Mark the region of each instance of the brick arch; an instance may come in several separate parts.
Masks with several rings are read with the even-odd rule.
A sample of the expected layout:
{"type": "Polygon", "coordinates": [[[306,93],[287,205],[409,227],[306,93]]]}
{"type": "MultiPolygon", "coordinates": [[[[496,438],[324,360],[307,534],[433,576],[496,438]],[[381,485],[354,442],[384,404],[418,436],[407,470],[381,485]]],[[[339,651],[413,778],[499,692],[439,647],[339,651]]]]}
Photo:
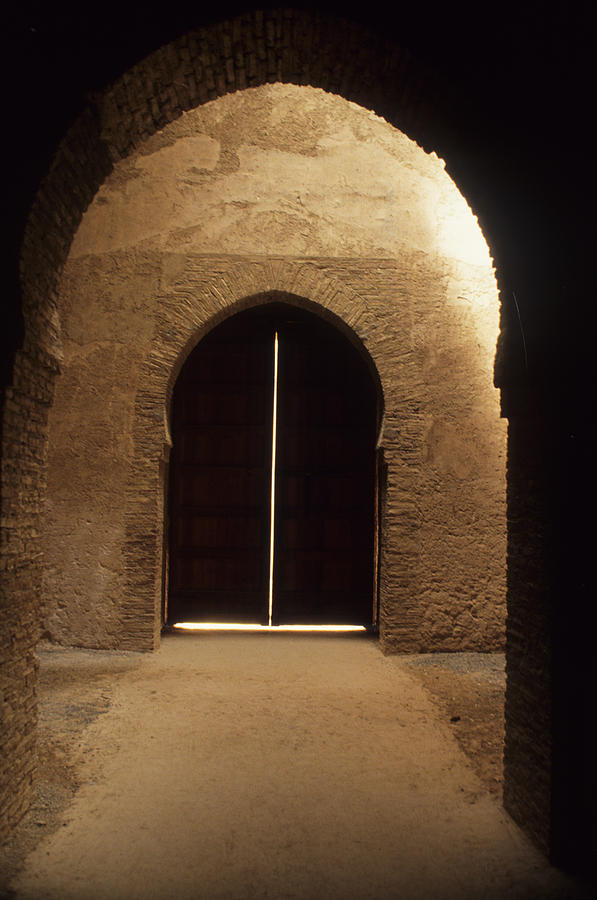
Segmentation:
{"type": "MultiPolygon", "coordinates": [[[[160,644],[164,533],[164,505],[167,464],[171,443],[168,422],[169,407],[173,386],[185,360],[195,345],[214,327],[233,313],[264,303],[280,300],[307,308],[334,324],[365,353],[379,388],[380,403],[389,427],[380,430],[382,435],[396,430],[392,423],[405,418],[395,404],[388,410],[384,403],[384,382],[396,364],[384,357],[383,338],[365,299],[309,262],[265,259],[257,263],[242,263],[203,284],[184,279],[191,287],[184,297],[178,292],[162,296],[151,349],[142,370],[135,404],[133,430],[134,456],[132,460],[127,489],[124,557],[126,596],[122,610],[121,648],[130,649],[152,649],[160,644]]],[[[403,483],[408,490],[407,479],[417,475],[408,463],[411,434],[403,420],[402,427],[404,452],[403,483]]],[[[412,541],[405,541],[400,576],[404,581],[417,562],[408,558],[412,541]]],[[[399,525],[412,537],[413,517],[404,516],[399,525]]],[[[381,596],[392,591],[384,582],[385,568],[380,574],[381,596]]]]}
{"type": "MultiPolygon", "coordinates": [[[[237,265],[231,276],[214,278],[205,289],[205,298],[215,298],[215,302],[224,304],[213,312],[207,323],[201,314],[192,320],[196,324],[185,340],[171,369],[165,400],[165,413],[166,418],[173,388],[184,362],[197,344],[209,331],[231,315],[275,299],[294,305],[304,306],[323,318],[327,319],[353,343],[365,358],[377,385],[381,411],[383,408],[383,387],[379,369],[367,349],[362,328],[367,333],[368,307],[367,299],[328,273],[324,273],[313,263],[306,261],[302,263],[287,260],[265,259],[260,262],[244,262],[237,265]]],[[[162,347],[159,343],[153,347],[159,356],[162,352],[162,347]]]]}

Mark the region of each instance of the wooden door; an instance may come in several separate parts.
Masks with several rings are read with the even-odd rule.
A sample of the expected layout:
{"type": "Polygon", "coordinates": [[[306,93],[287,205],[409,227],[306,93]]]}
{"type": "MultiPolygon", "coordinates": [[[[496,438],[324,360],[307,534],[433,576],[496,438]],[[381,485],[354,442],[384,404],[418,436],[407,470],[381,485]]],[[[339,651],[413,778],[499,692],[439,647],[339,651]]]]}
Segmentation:
{"type": "Polygon", "coordinates": [[[237,316],[212,331],[191,354],[176,383],[173,400],[173,447],[170,464],[170,533],[168,621],[266,622],[269,573],[269,501],[271,458],[272,354],[269,325],[256,317],[237,316]]]}
{"type": "Polygon", "coordinates": [[[171,459],[169,621],[268,622],[274,351],[274,336],[278,334],[279,352],[276,453],[276,498],[274,518],[273,624],[372,624],[374,536],[374,475],[376,415],[376,394],[371,376],[357,350],[335,328],[309,313],[287,306],[272,304],[233,317],[208,335],[191,354],[177,382],[173,402],[173,449],[171,459]]]}
{"type": "Polygon", "coordinates": [[[295,316],[279,325],[278,433],[274,591],[274,622],[285,623],[371,625],[373,604],[375,434],[376,430],[376,397],[373,381],[358,351],[336,329],[314,317],[295,316]]]}

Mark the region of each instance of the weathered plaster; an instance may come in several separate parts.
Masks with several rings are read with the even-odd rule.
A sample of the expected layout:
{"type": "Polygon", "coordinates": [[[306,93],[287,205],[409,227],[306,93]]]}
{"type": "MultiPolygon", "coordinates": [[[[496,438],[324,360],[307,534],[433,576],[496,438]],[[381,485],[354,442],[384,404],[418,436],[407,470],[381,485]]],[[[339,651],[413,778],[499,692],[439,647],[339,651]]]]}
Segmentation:
{"type": "Polygon", "coordinates": [[[266,254],[287,256],[394,257],[405,250],[444,255],[475,264],[489,262],[488,250],[465,202],[444,172],[444,163],[433,154],[427,156],[416,144],[369,111],[317,89],[270,85],[226,96],[187,113],[145,143],[141,151],[118,165],[115,174],[104,183],[80,225],[70,256],[105,252],[145,243],[154,249],[203,253],[266,254]]]}
{"type": "Polygon", "coordinates": [[[116,166],[84,216],[65,269],[60,291],[64,363],[51,416],[45,587],[49,633],[57,639],[94,646],[134,645],[134,627],[144,620],[142,646],[153,645],[158,627],[161,510],[160,463],[167,441],[164,425],[172,379],[193,342],[244,297],[277,290],[330,309],[351,327],[377,366],[384,393],[384,452],[388,467],[388,492],[382,539],[382,638],[387,649],[490,649],[503,641],[505,574],[504,428],[491,379],[497,324],[497,292],[488,251],[472,214],[438,160],[371,113],[340,98],[312,88],[270,85],[220,98],[182,116],[116,166]]]}

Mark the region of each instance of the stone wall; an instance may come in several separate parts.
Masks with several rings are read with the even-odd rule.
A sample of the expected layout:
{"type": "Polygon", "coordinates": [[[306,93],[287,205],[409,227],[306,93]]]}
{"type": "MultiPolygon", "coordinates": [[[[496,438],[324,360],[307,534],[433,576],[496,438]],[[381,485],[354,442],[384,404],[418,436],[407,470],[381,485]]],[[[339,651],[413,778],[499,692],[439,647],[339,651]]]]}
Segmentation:
{"type": "Polygon", "coordinates": [[[64,149],[57,155],[29,213],[18,265],[21,280],[11,296],[9,281],[3,299],[15,307],[16,334],[3,333],[9,351],[2,361],[1,452],[0,655],[0,841],[9,833],[30,805],[36,768],[35,748],[37,661],[34,651],[41,632],[41,605],[43,563],[42,534],[47,471],[47,422],[61,357],[60,328],[56,303],[56,283],[81,213],[93,195],[93,187],[110,169],[98,136],[97,116],[88,110],[70,130],[64,149]],[[21,318],[25,329],[21,335],[21,318]]]}
{"type": "Polygon", "coordinates": [[[44,589],[48,632],[53,639],[89,646],[152,647],[159,638],[162,485],[159,476],[167,442],[168,395],[174,374],[195,341],[241,301],[276,291],[332,314],[351,328],[379,370],[384,397],[383,449],[389,473],[385,520],[382,527],[381,632],[386,650],[492,649],[503,645],[505,574],[504,428],[491,375],[497,330],[497,292],[487,248],[472,215],[438,160],[368,111],[316,89],[273,85],[233,94],[188,113],[144,143],[104,183],[81,223],[65,268],[59,294],[64,363],[51,416],[44,589]]]}
{"type": "Polygon", "coordinates": [[[0,643],[0,670],[2,674],[0,702],[0,734],[3,738],[0,778],[0,840],[14,826],[29,805],[36,765],[35,745],[37,660],[34,651],[40,633],[39,608],[42,574],[42,504],[45,488],[45,470],[47,418],[57,366],[52,357],[40,351],[34,352],[23,349],[17,354],[14,365],[13,384],[6,394],[2,422],[4,441],[1,469],[2,523],[0,613],[4,638],[0,643]]]}
{"type": "Polygon", "coordinates": [[[515,596],[519,602],[511,607],[507,622],[508,653],[507,677],[517,688],[506,692],[506,714],[509,726],[506,738],[504,758],[505,773],[504,804],[516,819],[523,819],[537,842],[546,850],[550,843],[549,825],[553,792],[553,685],[550,661],[553,651],[553,607],[550,595],[550,574],[555,552],[548,514],[552,470],[550,456],[546,449],[544,426],[540,419],[515,415],[509,421],[508,448],[508,582],[511,596],[515,596]],[[522,764],[531,757],[535,759],[532,768],[522,764]],[[543,689],[538,697],[537,684],[543,689]]]}

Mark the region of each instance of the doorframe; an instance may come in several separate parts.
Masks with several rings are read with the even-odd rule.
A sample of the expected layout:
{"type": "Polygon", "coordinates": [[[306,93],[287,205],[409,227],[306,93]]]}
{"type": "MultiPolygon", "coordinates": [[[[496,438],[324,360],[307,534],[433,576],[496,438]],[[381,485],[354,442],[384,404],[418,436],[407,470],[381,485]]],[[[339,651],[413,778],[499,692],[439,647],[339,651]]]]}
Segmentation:
{"type": "MultiPolygon", "coordinates": [[[[163,542],[164,516],[163,501],[167,463],[171,443],[169,419],[173,386],[188,355],[204,335],[227,317],[250,307],[272,302],[282,302],[305,308],[335,325],[361,352],[374,378],[378,394],[378,434],[384,434],[382,424],[386,416],[385,380],[398,378],[406,358],[388,355],[388,330],[379,328],[379,313],[331,269],[323,269],[311,261],[279,258],[214,260],[203,256],[199,261],[189,258],[167,290],[161,296],[157,307],[151,348],[140,370],[133,411],[132,444],[134,451],[131,457],[126,493],[120,644],[121,649],[150,650],[159,647],[163,621],[163,610],[168,600],[164,587],[165,561],[163,542]],[[184,283],[185,289],[181,293],[178,283],[184,283]]],[[[382,553],[380,572],[380,627],[383,621],[384,595],[395,596],[394,586],[387,585],[387,561],[382,553]]],[[[388,518],[394,532],[400,529],[402,522],[388,518]]]]}
{"type": "Polygon", "coordinates": [[[377,634],[379,630],[380,604],[381,579],[380,574],[382,554],[382,538],[383,534],[382,523],[384,519],[386,499],[387,479],[387,465],[385,460],[383,447],[377,445],[375,451],[374,508],[374,563],[372,631],[377,634]]]}

